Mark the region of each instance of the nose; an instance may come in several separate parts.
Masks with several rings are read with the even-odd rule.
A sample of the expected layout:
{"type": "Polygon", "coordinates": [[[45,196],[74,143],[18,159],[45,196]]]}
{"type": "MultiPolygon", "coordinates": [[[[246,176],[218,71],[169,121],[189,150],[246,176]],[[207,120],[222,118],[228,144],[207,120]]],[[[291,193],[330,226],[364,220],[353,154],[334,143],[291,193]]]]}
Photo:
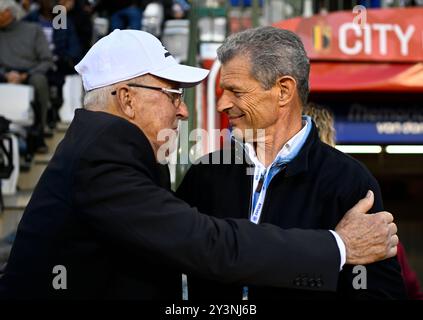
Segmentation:
{"type": "Polygon", "coordinates": [[[189,112],[187,106],[183,100],[177,110],[177,118],[183,120],[184,120],[188,119],[189,115],[189,112]]]}
{"type": "Polygon", "coordinates": [[[233,104],[231,100],[230,96],[228,92],[224,90],[222,95],[219,99],[216,105],[216,108],[218,112],[222,113],[227,111],[233,107],[233,104]]]}

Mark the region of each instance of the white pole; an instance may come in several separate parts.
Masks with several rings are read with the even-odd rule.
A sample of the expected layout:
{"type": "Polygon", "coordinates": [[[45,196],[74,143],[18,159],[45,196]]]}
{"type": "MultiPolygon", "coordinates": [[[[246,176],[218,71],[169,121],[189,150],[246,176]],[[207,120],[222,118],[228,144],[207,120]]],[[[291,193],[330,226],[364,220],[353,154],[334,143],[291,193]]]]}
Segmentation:
{"type": "Polygon", "coordinates": [[[220,61],[216,59],[211,68],[208,79],[207,86],[207,128],[209,139],[209,145],[208,143],[209,148],[208,152],[212,152],[218,150],[217,141],[217,135],[213,134],[213,129],[218,129],[216,123],[216,119],[217,115],[216,110],[216,79],[221,66],[220,61]]]}
{"type": "Polygon", "coordinates": [[[306,18],[311,17],[313,14],[313,4],[312,0],[305,0],[304,4],[303,17],[306,18]]]}

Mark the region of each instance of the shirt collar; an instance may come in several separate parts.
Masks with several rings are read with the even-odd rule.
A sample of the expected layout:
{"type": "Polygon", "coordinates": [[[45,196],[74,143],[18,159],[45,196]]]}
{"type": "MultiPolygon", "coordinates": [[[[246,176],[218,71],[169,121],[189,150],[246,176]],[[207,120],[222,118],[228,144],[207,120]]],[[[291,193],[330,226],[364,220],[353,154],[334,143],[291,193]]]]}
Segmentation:
{"type": "MultiPolygon", "coordinates": [[[[273,166],[274,164],[278,162],[278,159],[284,159],[289,157],[293,150],[295,150],[298,145],[301,144],[304,138],[308,131],[308,126],[311,126],[311,119],[307,116],[302,116],[302,125],[303,125],[302,129],[298,132],[284,144],[282,148],[278,153],[273,161],[269,167],[273,166]]],[[[265,168],[258,158],[254,149],[254,146],[250,143],[243,143],[244,149],[249,157],[256,167],[265,168]]]]}

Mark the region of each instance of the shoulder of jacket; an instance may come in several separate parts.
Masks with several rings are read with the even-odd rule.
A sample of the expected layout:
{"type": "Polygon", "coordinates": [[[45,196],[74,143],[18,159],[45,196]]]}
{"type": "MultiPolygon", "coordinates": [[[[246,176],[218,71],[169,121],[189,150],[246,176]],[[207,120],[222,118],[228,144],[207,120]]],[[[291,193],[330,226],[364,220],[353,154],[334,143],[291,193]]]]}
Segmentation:
{"type": "Polygon", "coordinates": [[[375,179],[367,167],[363,163],[349,155],[333,147],[322,142],[320,142],[321,164],[320,170],[327,173],[327,177],[331,176],[337,179],[343,179],[347,185],[349,180],[351,182],[367,181],[375,179]]]}

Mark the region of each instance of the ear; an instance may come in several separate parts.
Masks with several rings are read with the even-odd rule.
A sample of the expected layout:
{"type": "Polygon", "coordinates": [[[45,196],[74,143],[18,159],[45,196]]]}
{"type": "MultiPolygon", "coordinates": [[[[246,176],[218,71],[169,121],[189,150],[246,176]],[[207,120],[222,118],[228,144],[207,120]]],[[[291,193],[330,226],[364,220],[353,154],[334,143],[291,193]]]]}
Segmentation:
{"type": "Polygon", "coordinates": [[[126,115],[129,119],[134,119],[135,115],[135,102],[133,97],[130,93],[130,90],[128,86],[124,85],[116,90],[116,94],[118,106],[122,113],[126,115]]]}
{"type": "Polygon", "coordinates": [[[293,77],[289,76],[285,76],[278,78],[277,82],[279,89],[279,94],[278,99],[280,108],[281,107],[283,107],[290,103],[294,98],[297,89],[297,85],[296,81],[293,77]]]}

